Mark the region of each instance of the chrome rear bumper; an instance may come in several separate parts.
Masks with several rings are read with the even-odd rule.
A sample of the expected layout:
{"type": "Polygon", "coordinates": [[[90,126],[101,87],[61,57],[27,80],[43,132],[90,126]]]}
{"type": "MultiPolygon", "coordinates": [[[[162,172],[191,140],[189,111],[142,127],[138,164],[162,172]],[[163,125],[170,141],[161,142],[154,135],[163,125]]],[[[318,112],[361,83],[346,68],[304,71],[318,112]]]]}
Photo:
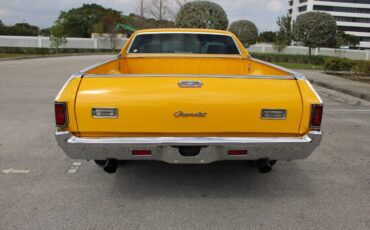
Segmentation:
{"type": "Polygon", "coordinates": [[[263,158],[268,158],[274,160],[290,160],[307,158],[321,142],[322,132],[318,131],[314,131],[310,132],[306,135],[298,137],[199,137],[133,137],[111,138],[81,138],[74,136],[69,131],[56,131],[55,136],[58,144],[70,158],[77,159],[91,159],[98,160],[110,158],[114,158],[120,160],[155,160],[164,161],[170,163],[210,163],[215,161],[228,160],[255,160],[263,158]],[[189,157],[180,154],[177,146],[203,146],[198,155],[189,157]],[[151,150],[152,156],[136,156],[132,155],[132,150],[151,150]],[[248,150],[247,155],[239,156],[228,156],[228,150],[248,150]]]}

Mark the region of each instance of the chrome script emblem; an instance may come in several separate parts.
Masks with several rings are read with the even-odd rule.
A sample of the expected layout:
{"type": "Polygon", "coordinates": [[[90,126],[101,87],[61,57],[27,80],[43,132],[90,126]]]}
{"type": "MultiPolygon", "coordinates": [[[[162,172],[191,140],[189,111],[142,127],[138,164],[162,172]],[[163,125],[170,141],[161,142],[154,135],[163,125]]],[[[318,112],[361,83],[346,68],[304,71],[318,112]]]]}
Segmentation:
{"type": "Polygon", "coordinates": [[[207,116],[207,113],[206,112],[202,112],[190,113],[188,112],[178,111],[173,114],[173,115],[175,118],[186,117],[195,117],[202,118],[207,116]]]}
{"type": "Polygon", "coordinates": [[[187,80],[185,81],[180,81],[178,82],[178,86],[181,88],[201,88],[203,84],[201,81],[197,81],[187,80]]]}

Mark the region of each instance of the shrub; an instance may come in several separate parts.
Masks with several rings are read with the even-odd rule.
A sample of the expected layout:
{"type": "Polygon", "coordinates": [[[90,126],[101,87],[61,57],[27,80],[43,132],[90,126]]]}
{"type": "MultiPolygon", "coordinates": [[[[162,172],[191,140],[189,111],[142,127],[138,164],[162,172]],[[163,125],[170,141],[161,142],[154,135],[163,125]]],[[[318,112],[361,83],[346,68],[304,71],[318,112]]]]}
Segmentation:
{"type": "Polygon", "coordinates": [[[325,61],[324,66],[324,70],[335,71],[351,71],[352,68],[355,62],[348,59],[340,58],[326,58],[325,61]]]}
{"type": "Polygon", "coordinates": [[[183,6],[181,8],[178,13],[176,17],[176,26],[182,28],[202,28],[213,29],[226,30],[228,26],[228,21],[226,13],[223,8],[219,5],[215,3],[208,1],[193,1],[187,3],[183,6]]]}
{"type": "Polygon", "coordinates": [[[351,69],[352,72],[356,74],[365,75],[369,77],[370,77],[370,61],[356,61],[353,65],[351,69]]]}
{"type": "Polygon", "coordinates": [[[240,21],[236,21],[231,24],[228,30],[236,35],[243,44],[247,47],[251,45],[256,43],[258,35],[258,31],[257,28],[253,22],[246,20],[238,20],[240,21]]]}
{"type": "Polygon", "coordinates": [[[263,53],[251,53],[252,57],[263,60],[269,62],[280,62],[291,63],[308,64],[319,65],[323,65],[326,57],[324,56],[312,56],[304,55],[284,54],[263,53]]]}

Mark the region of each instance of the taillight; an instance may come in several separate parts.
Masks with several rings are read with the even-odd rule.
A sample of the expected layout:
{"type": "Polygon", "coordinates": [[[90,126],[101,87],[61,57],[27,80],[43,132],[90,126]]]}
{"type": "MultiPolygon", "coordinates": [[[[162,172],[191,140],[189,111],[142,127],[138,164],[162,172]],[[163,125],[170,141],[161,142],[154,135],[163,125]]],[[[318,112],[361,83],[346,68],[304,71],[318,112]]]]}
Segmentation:
{"type": "Polygon", "coordinates": [[[133,150],[132,153],[134,156],[150,156],[152,155],[150,150],[133,150]]]}
{"type": "Polygon", "coordinates": [[[323,113],[323,105],[321,104],[315,104],[311,105],[311,112],[310,125],[310,129],[317,130],[319,130],[321,126],[322,117],[323,113]]]}
{"type": "Polygon", "coordinates": [[[233,156],[238,156],[247,155],[247,152],[249,151],[245,150],[229,150],[228,153],[228,155],[233,156]]]}
{"type": "Polygon", "coordinates": [[[60,128],[64,128],[67,127],[67,107],[66,103],[61,103],[57,102],[59,103],[55,103],[55,116],[56,126],[60,128]]]}

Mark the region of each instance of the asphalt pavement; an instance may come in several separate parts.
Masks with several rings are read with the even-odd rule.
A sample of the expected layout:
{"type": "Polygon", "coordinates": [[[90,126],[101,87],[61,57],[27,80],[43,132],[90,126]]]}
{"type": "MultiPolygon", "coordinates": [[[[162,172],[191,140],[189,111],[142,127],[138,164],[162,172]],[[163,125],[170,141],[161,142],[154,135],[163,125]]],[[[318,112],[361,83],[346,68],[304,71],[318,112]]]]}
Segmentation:
{"type": "Polygon", "coordinates": [[[323,93],[325,108],[323,127],[325,134],[321,145],[307,160],[278,162],[271,173],[261,174],[253,167],[244,162],[219,162],[207,165],[172,165],[160,162],[130,162],[120,166],[116,174],[107,174],[92,162],[69,159],[56,144],[53,134],[54,128],[53,99],[72,72],[110,57],[107,56],[79,56],[7,61],[0,62],[0,230],[15,229],[370,229],[370,106],[347,103],[334,94],[323,93]]]}

